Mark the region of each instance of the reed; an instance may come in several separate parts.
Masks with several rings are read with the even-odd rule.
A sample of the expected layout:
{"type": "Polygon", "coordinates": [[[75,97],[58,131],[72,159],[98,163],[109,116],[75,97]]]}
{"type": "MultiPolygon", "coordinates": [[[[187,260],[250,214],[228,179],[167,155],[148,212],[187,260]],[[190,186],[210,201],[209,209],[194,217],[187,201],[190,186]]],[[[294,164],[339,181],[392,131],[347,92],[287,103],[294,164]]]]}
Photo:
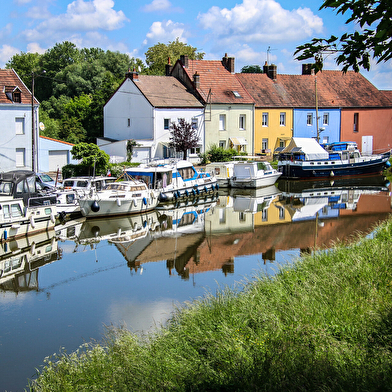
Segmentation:
{"type": "Polygon", "coordinates": [[[36,380],[28,386],[34,391],[253,391],[392,391],[392,220],[379,225],[374,238],[357,237],[349,244],[336,244],[332,250],[315,252],[280,270],[273,278],[260,273],[235,288],[222,288],[177,309],[168,323],[154,332],[141,338],[123,329],[109,329],[103,344],[92,343],[71,354],[63,353],[47,359],[36,380]]]}

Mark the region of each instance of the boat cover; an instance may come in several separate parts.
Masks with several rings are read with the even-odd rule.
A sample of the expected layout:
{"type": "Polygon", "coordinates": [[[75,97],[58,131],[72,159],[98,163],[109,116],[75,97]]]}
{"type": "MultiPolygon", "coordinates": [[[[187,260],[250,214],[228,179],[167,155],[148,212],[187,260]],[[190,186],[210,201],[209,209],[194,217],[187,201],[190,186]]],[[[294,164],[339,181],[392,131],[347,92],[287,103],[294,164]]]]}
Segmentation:
{"type": "Polygon", "coordinates": [[[288,145],[284,149],[281,153],[286,153],[302,151],[305,155],[305,160],[309,160],[328,159],[329,155],[327,151],[323,148],[320,145],[315,139],[309,138],[303,138],[293,137],[288,145]]]}

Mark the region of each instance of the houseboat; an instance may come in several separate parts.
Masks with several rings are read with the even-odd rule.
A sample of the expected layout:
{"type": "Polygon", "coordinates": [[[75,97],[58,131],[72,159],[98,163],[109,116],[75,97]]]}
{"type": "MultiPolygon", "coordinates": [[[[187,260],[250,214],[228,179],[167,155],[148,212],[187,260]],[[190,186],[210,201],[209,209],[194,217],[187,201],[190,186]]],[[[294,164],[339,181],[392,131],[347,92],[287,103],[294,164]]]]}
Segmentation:
{"type": "Polygon", "coordinates": [[[290,142],[289,145],[280,152],[278,158],[278,170],[282,174],[282,178],[299,179],[332,178],[342,176],[358,176],[380,174],[384,170],[389,167],[390,150],[382,154],[374,155],[362,155],[355,142],[338,142],[321,146],[315,139],[307,138],[299,138],[293,137],[290,142]]]}
{"type": "Polygon", "coordinates": [[[231,161],[227,162],[213,162],[206,165],[206,172],[211,173],[216,179],[219,187],[226,188],[230,186],[230,180],[233,176],[234,170],[233,172],[235,162],[231,161]]]}
{"type": "Polygon", "coordinates": [[[191,162],[184,160],[170,162],[166,164],[154,163],[133,168],[126,169],[124,173],[124,177],[143,181],[147,184],[148,188],[159,192],[159,200],[163,202],[175,200],[182,198],[195,197],[201,194],[206,194],[215,191],[219,186],[215,177],[206,172],[200,172],[196,170],[191,162]]]}

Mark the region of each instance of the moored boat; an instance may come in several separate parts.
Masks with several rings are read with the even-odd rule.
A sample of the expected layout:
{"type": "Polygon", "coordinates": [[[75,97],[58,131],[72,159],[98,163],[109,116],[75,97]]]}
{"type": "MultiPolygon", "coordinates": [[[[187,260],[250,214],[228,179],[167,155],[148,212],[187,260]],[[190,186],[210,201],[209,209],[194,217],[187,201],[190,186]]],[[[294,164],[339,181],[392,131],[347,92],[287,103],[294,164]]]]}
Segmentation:
{"type": "Polygon", "coordinates": [[[159,201],[158,197],[159,193],[156,191],[148,188],[145,182],[136,180],[129,180],[108,184],[104,190],[91,192],[89,195],[79,200],[81,214],[88,218],[114,215],[131,214],[136,214],[152,210],[158,205],[159,201]]]}
{"type": "Polygon", "coordinates": [[[212,173],[215,177],[220,187],[224,187],[225,188],[230,186],[230,180],[233,176],[233,172],[234,164],[236,162],[230,161],[228,162],[213,162],[206,165],[206,172],[212,173]]]}
{"type": "Polygon", "coordinates": [[[348,176],[354,176],[378,174],[390,166],[389,160],[390,156],[390,150],[382,154],[374,155],[362,155],[355,142],[338,142],[322,146],[314,139],[308,138],[299,138],[293,137],[288,146],[279,153],[278,162],[278,170],[282,173],[282,178],[299,179],[330,178],[348,176]]]}
{"type": "Polygon", "coordinates": [[[3,241],[9,240],[30,234],[41,232],[47,230],[53,229],[55,225],[57,215],[56,200],[55,196],[43,193],[37,188],[35,172],[24,170],[16,170],[0,174],[0,240],[3,241]]]}
{"type": "Polygon", "coordinates": [[[149,189],[155,190],[159,192],[159,200],[162,202],[176,200],[180,198],[195,197],[201,194],[206,194],[214,191],[219,188],[216,178],[209,173],[197,171],[191,162],[183,160],[167,163],[142,165],[138,167],[126,169],[124,173],[125,178],[129,177],[133,179],[144,181],[147,185],[149,189]]]}
{"type": "Polygon", "coordinates": [[[275,169],[274,169],[269,162],[263,161],[258,161],[255,160],[251,161],[241,161],[235,162],[233,172],[233,176],[230,180],[230,186],[236,188],[256,188],[268,186],[273,185],[278,179],[282,174],[275,169]]]}

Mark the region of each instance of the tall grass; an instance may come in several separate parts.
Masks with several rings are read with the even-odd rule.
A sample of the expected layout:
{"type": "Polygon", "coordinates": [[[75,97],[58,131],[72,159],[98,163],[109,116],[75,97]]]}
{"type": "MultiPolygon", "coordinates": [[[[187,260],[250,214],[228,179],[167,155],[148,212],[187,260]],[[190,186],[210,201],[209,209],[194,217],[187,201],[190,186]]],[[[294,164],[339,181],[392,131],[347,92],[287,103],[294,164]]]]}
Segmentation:
{"type": "Polygon", "coordinates": [[[392,220],[381,225],[374,239],[357,238],[349,247],[339,243],[329,252],[318,252],[304,257],[292,266],[281,269],[275,277],[267,277],[261,273],[243,284],[241,289],[224,288],[177,309],[168,323],[152,334],[139,338],[123,329],[109,329],[104,345],[91,344],[71,354],[61,353],[53,358],[48,358],[37,379],[29,385],[33,391],[347,391],[392,391],[392,357],[391,353],[392,335],[392,220]]]}

